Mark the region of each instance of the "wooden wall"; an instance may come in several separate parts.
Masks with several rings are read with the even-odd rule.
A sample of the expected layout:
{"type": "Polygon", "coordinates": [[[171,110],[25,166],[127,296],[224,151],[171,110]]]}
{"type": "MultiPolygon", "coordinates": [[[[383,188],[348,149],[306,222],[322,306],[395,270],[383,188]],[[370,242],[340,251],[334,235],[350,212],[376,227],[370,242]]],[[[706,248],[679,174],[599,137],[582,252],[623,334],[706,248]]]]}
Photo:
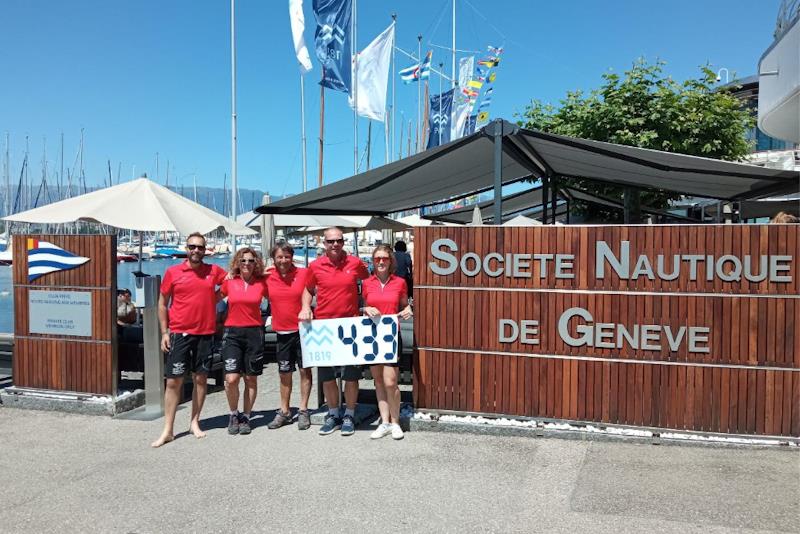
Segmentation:
{"type": "Polygon", "coordinates": [[[525,416],[724,433],[800,436],[800,305],[797,262],[800,255],[800,225],[751,226],[743,225],[651,226],[571,226],[524,228],[470,227],[433,227],[416,229],[414,249],[416,358],[414,381],[415,404],[420,408],[525,416]],[[689,281],[686,268],[678,280],[622,280],[608,267],[604,279],[595,278],[595,243],[604,240],[617,253],[620,241],[630,241],[631,256],[664,254],[743,255],[793,255],[790,271],[791,283],[706,280],[689,281]],[[709,327],[708,353],[689,352],[685,341],[675,353],[664,344],[660,351],[569,346],[557,333],[557,322],[563,311],[572,307],[582,307],[593,315],[594,322],[619,323],[629,328],[636,324],[709,327]],[[458,243],[458,257],[468,252],[575,254],[574,279],[555,279],[551,263],[546,278],[467,276],[460,271],[443,277],[432,272],[429,262],[436,262],[429,252],[432,241],[446,237],[458,243]],[[498,319],[539,320],[539,345],[499,342],[498,319]]]}
{"type": "Polygon", "coordinates": [[[116,361],[116,235],[15,235],[13,241],[13,267],[15,343],[12,372],[15,386],[20,387],[109,395],[116,395],[117,382],[116,361]],[[29,332],[28,294],[30,290],[87,291],[92,293],[92,337],[33,334],[29,332]],[[47,274],[29,283],[27,273],[27,241],[28,237],[51,243],[77,255],[91,258],[89,262],[74,269],[47,274]]]}

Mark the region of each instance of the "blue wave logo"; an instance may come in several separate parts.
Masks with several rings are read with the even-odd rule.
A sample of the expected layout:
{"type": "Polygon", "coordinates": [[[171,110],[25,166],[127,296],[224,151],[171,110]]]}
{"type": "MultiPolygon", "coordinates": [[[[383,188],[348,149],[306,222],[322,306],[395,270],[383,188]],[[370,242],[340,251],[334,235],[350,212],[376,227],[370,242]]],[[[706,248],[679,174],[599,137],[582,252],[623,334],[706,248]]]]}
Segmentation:
{"type": "Polygon", "coordinates": [[[322,326],[316,329],[315,330],[310,322],[307,326],[303,324],[304,332],[304,337],[306,345],[309,346],[313,345],[318,347],[332,344],[332,336],[335,334],[326,326],[322,326]]]}

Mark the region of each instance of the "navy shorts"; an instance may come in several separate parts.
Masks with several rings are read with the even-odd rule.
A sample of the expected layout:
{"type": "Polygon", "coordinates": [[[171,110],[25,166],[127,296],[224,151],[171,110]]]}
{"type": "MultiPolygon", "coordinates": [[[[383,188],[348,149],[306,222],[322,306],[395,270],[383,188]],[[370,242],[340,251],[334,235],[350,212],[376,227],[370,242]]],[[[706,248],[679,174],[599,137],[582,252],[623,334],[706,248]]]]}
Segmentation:
{"type": "Polygon", "coordinates": [[[223,360],[225,373],[231,373],[244,374],[250,376],[257,376],[263,374],[264,358],[264,329],[260,326],[252,327],[225,327],[223,337],[221,353],[223,360]]]}
{"type": "Polygon", "coordinates": [[[165,356],[164,376],[169,379],[184,376],[187,371],[197,374],[208,375],[211,369],[212,359],[213,335],[198,335],[179,333],[170,333],[170,349],[165,356]]]}

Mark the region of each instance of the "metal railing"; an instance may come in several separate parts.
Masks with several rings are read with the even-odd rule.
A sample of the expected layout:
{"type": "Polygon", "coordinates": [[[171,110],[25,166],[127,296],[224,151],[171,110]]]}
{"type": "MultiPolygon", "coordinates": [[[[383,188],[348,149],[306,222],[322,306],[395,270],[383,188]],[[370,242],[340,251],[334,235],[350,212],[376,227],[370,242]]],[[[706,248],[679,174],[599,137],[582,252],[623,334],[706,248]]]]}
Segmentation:
{"type": "Polygon", "coordinates": [[[774,35],[775,40],[778,40],[788,29],[791,25],[800,15],[800,0],[782,0],[779,10],[774,35]]]}

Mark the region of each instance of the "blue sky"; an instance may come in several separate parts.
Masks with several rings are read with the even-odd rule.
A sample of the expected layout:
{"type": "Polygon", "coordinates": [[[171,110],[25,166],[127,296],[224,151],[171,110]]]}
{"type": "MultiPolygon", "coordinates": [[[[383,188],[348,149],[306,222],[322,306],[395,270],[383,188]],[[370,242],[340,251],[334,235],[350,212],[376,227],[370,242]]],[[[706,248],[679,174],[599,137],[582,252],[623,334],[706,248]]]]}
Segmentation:
{"type": "MultiPolygon", "coordinates": [[[[40,176],[45,137],[49,169],[59,169],[60,133],[65,137],[65,167],[74,165],[82,127],[85,135],[84,164],[89,185],[104,182],[109,158],[115,178],[119,167],[122,181],[145,172],[156,178],[156,152],[160,162],[160,181],[164,183],[169,160],[170,183],[190,186],[195,175],[198,185],[221,187],[231,165],[230,118],[230,36],[228,0],[76,0],[70,1],[2,0],[0,14],[0,146],[10,134],[12,182],[21,165],[26,135],[30,138],[31,176],[40,176]]],[[[457,0],[457,48],[485,51],[487,45],[504,46],[504,60],[497,72],[491,115],[512,119],[532,97],[555,103],[569,90],[597,88],[605,70],[624,71],[638,57],[666,60],[668,73],[680,80],[698,75],[698,66],[709,62],[714,70],[724,67],[743,76],[754,74],[760,54],[771,44],[779,0],[673,0],[661,2],[639,0],[550,2],[535,0],[457,0]]],[[[301,191],[299,96],[299,73],[293,52],[286,0],[237,0],[237,52],[238,172],[240,188],[256,188],[280,195],[301,191]]],[[[425,49],[450,43],[450,0],[359,1],[358,6],[358,46],[363,48],[390,23],[393,11],[398,16],[397,45],[414,51],[421,32],[425,49]]],[[[353,119],[345,94],[326,93],[325,184],[351,175],[353,170],[353,119]]],[[[310,0],[305,0],[306,36],[315,69],[305,77],[309,184],[317,184],[320,67],[313,53],[314,23],[310,0]]],[[[405,86],[397,79],[397,110],[407,118],[416,114],[417,86],[405,86]]],[[[383,124],[373,123],[373,167],[384,162],[383,124]]],[[[450,53],[434,47],[433,61],[449,70],[450,53]]],[[[360,120],[361,150],[366,143],[367,120],[360,120]]],[[[398,68],[409,65],[398,53],[398,68]]],[[[438,91],[438,79],[432,76],[432,91],[438,91]]]]}

